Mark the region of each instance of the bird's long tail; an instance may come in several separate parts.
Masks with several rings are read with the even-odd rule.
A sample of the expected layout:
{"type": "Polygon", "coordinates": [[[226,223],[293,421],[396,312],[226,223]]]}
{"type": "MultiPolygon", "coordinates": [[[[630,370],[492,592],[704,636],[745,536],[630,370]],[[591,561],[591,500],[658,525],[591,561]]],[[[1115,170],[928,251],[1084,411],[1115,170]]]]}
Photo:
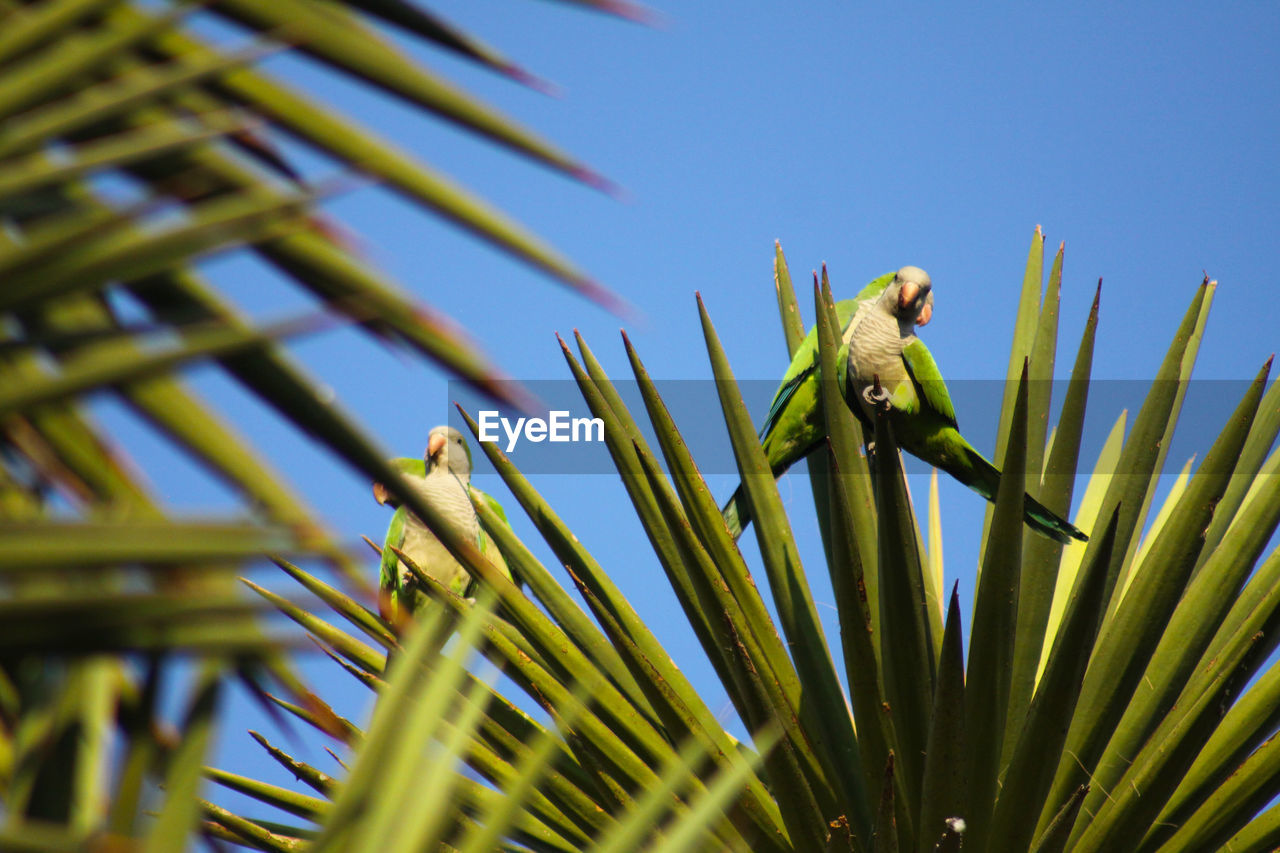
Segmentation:
{"type": "MultiPolygon", "coordinates": [[[[1041,534],[1065,544],[1072,540],[1087,541],[1088,537],[1080,530],[1028,495],[1024,495],[1024,520],[1029,527],[1041,534]]],[[[948,471],[956,478],[989,501],[994,503],[1001,476],[1000,471],[973,448],[966,446],[965,453],[969,464],[966,470],[948,471]]]]}
{"type": "Polygon", "coordinates": [[[751,508],[741,483],[722,509],[722,517],[730,533],[735,541],[740,537],[745,526],[751,522],[751,508]]]}

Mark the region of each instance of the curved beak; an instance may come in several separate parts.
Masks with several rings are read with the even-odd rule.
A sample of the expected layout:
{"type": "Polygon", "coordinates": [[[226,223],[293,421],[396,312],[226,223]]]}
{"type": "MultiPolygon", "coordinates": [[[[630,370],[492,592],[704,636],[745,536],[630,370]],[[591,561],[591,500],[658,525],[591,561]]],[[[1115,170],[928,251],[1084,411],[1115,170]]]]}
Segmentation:
{"type": "Polygon", "coordinates": [[[430,437],[427,448],[427,458],[436,458],[444,447],[447,441],[447,437],[441,434],[437,434],[430,437]]]}
{"type": "Polygon", "coordinates": [[[382,505],[386,504],[390,496],[389,492],[383,484],[379,483],[374,483],[372,488],[374,497],[378,504],[382,505]]]}
{"type": "Polygon", "coordinates": [[[906,311],[911,304],[915,301],[919,293],[919,286],[913,282],[907,281],[902,284],[899,292],[898,303],[898,307],[900,311],[906,311]]]}

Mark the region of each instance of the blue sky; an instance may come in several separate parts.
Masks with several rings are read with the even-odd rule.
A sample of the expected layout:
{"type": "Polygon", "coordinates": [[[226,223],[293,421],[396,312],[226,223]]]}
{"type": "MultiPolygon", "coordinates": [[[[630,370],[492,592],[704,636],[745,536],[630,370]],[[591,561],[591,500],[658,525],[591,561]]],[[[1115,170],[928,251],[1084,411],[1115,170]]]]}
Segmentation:
{"type": "MultiPolygon", "coordinates": [[[[1220,283],[1195,375],[1203,380],[1249,379],[1277,345],[1274,223],[1280,196],[1280,13],[1273,4],[1072,4],[1066,10],[1028,4],[980,4],[708,3],[664,7],[664,24],[649,29],[556,4],[450,0],[431,5],[564,90],[551,99],[431,51],[412,53],[624,186],[627,198],[616,201],[295,59],[273,58],[268,67],[324,95],[521,220],[638,308],[641,318],[621,320],[472,238],[375,188],[364,188],[326,206],[356,234],[366,255],[389,275],[469,329],[486,352],[519,380],[568,379],[553,333],[580,330],[612,376],[630,375],[617,332],[624,323],[652,375],[666,380],[710,377],[693,295],[701,290],[738,377],[773,384],[787,366],[771,282],[773,240],[782,241],[809,319],[808,272],[826,261],[839,299],[850,297],[871,277],[910,263],[926,268],[936,286],[935,320],[922,334],[949,380],[996,380],[1004,376],[1018,291],[1033,228],[1044,226],[1047,254],[1066,241],[1058,376],[1067,374],[1099,275],[1105,278],[1094,375],[1106,379],[1149,380],[1205,270],[1220,283]]],[[[725,704],[615,475],[541,474],[534,481],[620,586],[716,709],[725,704]]],[[[446,420],[451,392],[442,373],[347,330],[298,342],[292,350],[395,455],[419,455],[430,427],[446,420]]],[[[345,539],[381,538],[389,516],[359,477],[337,467],[211,370],[199,370],[192,382],[230,412],[345,539]]],[[[942,497],[947,584],[958,576],[968,610],[984,502],[961,487],[944,482],[942,497]]],[[[291,287],[244,258],[211,261],[208,271],[254,314],[274,317],[307,304],[291,287]]],[[[818,600],[830,602],[806,479],[792,474],[780,482],[818,600]]],[[[242,731],[261,717],[240,699],[222,738],[217,764],[287,783],[242,731]]],[[[175,459],[149,473],[166,497],[192,510],[224,507],[228,496],[175,459]]],[[[368,712],[365,694],[331,664],[307,664],[320,693],[358,721],[368,712]]],[[[958,416],[982,452],[991,453],[996,412],[960,402],[958,416]]],[[[1185,446],[1202,455],[1228,410],[1201,418],[1214,431],[1185,446]]],[[[538,537],[508,497],[514,528],[532,544],[538,537]]],[[[475,482],[503,499],[501,481],[482,467],[475,482]]],[[[1098,430],[1115,420],[1118,406],[1090,411],[1098,430]]],[[[821,604],[830,643],[839,645],[833,609],[821,604]]],[[[717,495],[726,498],[736,478],[712,476],[717,495]]],[[[333,770],[317,747],[307,757],[333,770]]],[[[749,533],[743,550],[759,565],[749,533]]]]}

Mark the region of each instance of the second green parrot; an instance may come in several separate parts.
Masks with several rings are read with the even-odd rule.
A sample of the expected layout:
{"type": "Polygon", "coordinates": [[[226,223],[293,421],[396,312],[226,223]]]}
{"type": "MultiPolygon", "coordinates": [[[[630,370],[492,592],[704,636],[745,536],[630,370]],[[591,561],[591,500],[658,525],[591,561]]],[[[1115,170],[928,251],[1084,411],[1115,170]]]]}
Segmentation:
{"type": "MultiPolygon", "coordinates": [[[[947,473],[993,503],[1001,476],[999,470],[974,449],[958,430],[953,404],[933,356],[913,332],[914,318],[931,290],[930,278],[922,269],[904,266],[875,301],[862,305],[849,328],[841,390],[848,405],[866,426],[873,425],[876,408],[888,411],[896,440],[904,450],[947,473]]],[[[1024,520],[1033,530],[1065,544],[1072,539],[1087,541],[1085,534],[1031,497],[1024,495],[1024,520]]]]}
{"type": "MultiPolygon", "coordinates": [[[[825,416],[821,399],[818,341],[816,327],[811,329],[796,351],[771,404],[760,432],[760,438],[774,477],[779,477],[793,464],[816,449],[826,437],[825,416]]],[[[835,303],[837,319],[842,331],[842,355],[851,335],[852,322],[861,307],[873,304],[899,273],[888,273],[869,282],[854,298],[835,303]]],[[[736,540],[751,520],[751,510],[743,488],[739,486],[722,509],[722,516],[731,534],[736,540]]],[[[914,322],[923,327],[932,317],[933,294],[927,291],[918,307],[914,322]]]]}

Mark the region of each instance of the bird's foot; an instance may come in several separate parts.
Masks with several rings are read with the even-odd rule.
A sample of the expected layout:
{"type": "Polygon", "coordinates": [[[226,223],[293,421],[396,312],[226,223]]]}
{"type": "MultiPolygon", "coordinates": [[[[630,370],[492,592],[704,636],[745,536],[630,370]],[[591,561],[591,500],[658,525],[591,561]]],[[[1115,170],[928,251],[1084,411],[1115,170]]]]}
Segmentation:
{"type": "Polygon", "coordinates": [[[874,383],[863,390],[862,394],[863,398],[872,408],[887,412],[891,409],[890,398],[889,392],[880,385],[878,379],[874,383]]]}

